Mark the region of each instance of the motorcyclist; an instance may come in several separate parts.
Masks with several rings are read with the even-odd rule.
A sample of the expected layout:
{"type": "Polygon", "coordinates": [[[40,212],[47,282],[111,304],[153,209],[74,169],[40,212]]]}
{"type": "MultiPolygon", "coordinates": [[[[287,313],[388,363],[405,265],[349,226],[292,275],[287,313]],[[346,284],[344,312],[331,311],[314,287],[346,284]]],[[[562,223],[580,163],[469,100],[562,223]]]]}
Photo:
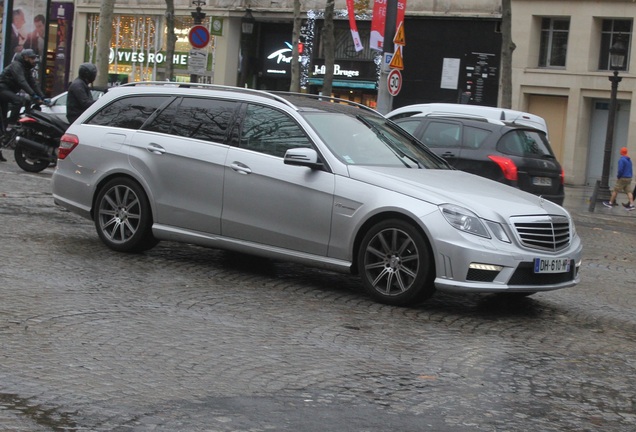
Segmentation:
{"type": "MultiPolygon", "coordinates": [[[[27,102],[27,98],[19,95],[18,92],[23,91],[36,102],[46,102],[45,96],[33,78],[32,71],[37,62],[37,54],[31,49],[24,49],[14,57],[13,61],[4,69],[0,75],[0,105],[2,120],[2,135],[6,134],[8,127],[16,123],[20,114],[21,107],[27,102]],[[12,105],[11,113],[8,118],[9,104],[12,105]]],[[[1,152],[0,150],[0,161],[6,161],[1,152]]]]}
{"type": "Polygon", "coordinates": [[[79,68],[78,76],[71,84],[68,89],[67,106],[67,113],[66,115],[69,123],[73,123],[90,105],[94,103],[89,85],[95,80],[97,73],[97,67],[91,63],[82,63],[79,68]]]}

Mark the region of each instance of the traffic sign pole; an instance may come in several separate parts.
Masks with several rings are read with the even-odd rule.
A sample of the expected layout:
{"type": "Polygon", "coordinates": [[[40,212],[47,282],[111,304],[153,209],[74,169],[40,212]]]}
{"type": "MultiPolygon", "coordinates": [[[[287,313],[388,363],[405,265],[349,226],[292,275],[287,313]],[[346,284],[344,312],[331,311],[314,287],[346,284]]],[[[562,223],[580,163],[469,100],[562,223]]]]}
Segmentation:
{"type": "MultiPolygon", "coordinates": [[[[383,45],[383,58],[386,58],[387,54],[393,54],[393,39],[391,36],[395,34],[396,29],[397,11],[397,0],[387,0],[386,9],[386,14],[384,34],[383,45]]],[[[378,91],[377,111],[383,114],[386,114],[392,110],[392,97],[389,93],[387,84],[389,71],[390,70],[389,65],[383,62],[381,67],[378,91]]]]}

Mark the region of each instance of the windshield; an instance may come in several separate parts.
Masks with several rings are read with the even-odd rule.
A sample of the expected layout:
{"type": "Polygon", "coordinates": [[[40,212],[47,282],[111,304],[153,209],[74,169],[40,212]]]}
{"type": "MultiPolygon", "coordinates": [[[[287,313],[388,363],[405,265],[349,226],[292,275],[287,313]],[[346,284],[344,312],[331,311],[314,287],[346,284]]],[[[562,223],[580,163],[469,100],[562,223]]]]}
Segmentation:
{"type": "Polygon", "coordinates": [[[336,157],[345,163],[352,165],[396,166],[418,169],[448,169],[446,162],[432,153],[414,138],[397,127],[393,126],[391,122],[381,117],[367,116],[352,116],[341,113],[312,112],[303,114],[306,119],[336,157]]]}

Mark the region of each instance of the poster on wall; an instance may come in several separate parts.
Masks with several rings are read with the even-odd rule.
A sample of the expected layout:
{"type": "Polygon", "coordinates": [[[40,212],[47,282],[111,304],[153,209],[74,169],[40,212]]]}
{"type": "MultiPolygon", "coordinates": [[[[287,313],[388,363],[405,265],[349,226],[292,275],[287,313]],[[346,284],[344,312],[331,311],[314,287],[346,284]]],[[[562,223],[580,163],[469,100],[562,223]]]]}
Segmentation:
{"type": "Polygon", "coordinates": [[[39,57],[39,60],[34,74],[37,81],[40,82],[42,78],[41,73],[44,69],[46,54],[45,50],[46,44],[47,12],[48,0],[7,0],[5,4],[5,11],[3,23],[3,46],[4,50],[3,63],[4,66],[8,65],[16,54],[20,53],[25,49],[33,49],[39,57]]]}

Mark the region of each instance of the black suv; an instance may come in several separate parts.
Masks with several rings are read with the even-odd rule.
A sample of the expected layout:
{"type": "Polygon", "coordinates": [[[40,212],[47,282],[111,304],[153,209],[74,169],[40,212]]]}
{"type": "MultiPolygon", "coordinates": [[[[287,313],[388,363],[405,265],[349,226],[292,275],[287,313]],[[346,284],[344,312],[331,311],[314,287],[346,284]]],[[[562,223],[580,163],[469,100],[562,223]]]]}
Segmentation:
{"type": "Polygon", "coordinates": [[[416,137],[455,168],[494,180],[542,197],[560,205],[564,202],[564,174],[561,166],[555,157],[545,133],[537,129],[516,125],[503,121],[478,118],[426,116],[413,116],[394,120],[398,125],[416,137]]]}

